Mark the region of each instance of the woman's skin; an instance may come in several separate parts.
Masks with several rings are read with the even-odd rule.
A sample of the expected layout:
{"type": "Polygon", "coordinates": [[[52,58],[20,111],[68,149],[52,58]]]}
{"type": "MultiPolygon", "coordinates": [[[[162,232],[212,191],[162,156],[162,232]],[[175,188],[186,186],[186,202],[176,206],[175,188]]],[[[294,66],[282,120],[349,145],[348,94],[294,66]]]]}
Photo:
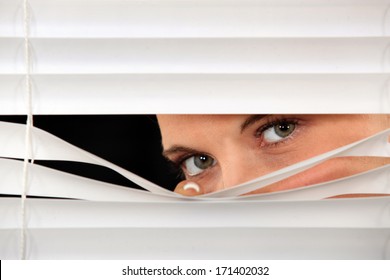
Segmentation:
{"type": "MultiPolygon", "coordinates": [[[[237,185],[287,166],[367,137],[390,127],[390,115],[158,115],[158,120],[161,132],[164,151],[163,155],[182,170],[186,180],[178,184],[175,191],[182,194],[191,196],[217,191],[237,185]],[[199,187],[199,191],[192,187],[184,188],[187,182],[195,182],[199,187]]],[[[327,181],[361,172],[390,163],[390,158],[372,157],[345,157],[328,160],[318,166],[251,193],[260,193],[280,191],[327,181]]],[[[346,194],[345,197],[358,196],[360,194],[346,194]]]]}

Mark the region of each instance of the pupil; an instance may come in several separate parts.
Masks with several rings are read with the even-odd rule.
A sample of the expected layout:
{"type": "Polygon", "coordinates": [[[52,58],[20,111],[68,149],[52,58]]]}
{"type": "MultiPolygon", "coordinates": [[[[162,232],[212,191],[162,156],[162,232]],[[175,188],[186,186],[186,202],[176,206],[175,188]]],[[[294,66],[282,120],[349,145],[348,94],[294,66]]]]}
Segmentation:
{"type": "Polygon", "coordinates": [[[279,125],[279,129],[282,131],[288,131],[290,129],[290,125],[285,123],[279,125]]]}
{"type": "Polygon", "coordinates": [[[275,130],[274,130],[277,135],[284,138],[288,136],[294,131],[295,127],[296,126],[292,123],[279,123],[275,128],[275,130]]]}
{"type": "Polygon", "coordinates": [[[213,161],[211,157],[203,155],[201,155],[196,157],[194,162],[197,167],[201,169],[205,169],[212,165],[213,161]]]}

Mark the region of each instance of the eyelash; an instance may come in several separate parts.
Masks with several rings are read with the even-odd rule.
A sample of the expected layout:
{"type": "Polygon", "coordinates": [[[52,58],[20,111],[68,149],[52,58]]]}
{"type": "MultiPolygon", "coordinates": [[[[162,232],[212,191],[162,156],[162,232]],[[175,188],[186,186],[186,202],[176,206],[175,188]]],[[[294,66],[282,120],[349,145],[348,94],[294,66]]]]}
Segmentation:
{"type": "Polygon", "coordinates": [[[186,160],[194,156],[202,155],[206,155],[210,157],[215,158],[206,153],[185,153],[187,154],[180,155],[177,159],[171,160],[171,161],[176,168],[181,169],[181,167],[186,160]]]}
{"type": "Polygon", "coordinates": [[[258,128],[255,132],[254,135],[259,141],[260,139],[260,146],[263,147],[275,147],[281,144],[283,144],[287,142],[285,141],[291,140],[293,135],[296,133],[297,129],[299,129],[299,125],[301,124],[300,120],[292,118],[278,117],[280,118],[276,118],[268,119],[266,123],[258,128]],[[292,133],[291,135],[280,141],[269,143],[264,143],[263,139],[263,133],[268,129],[278,124],[282,123],[286,123],[293,124],[297,126],[298,126],[292,133]]]}
{"type": "MultiPolygon", "coordinates": [[[[208,155],[205,153],[185,153],[187,154],[180,155],[178,158],[174,159],[169,159],[169,161],[171,165],[177,174],[177,179],[182,180],[184,180],[185,179],[187,175],[186,174],[185,169],[183,166],[184,162],[188,159],[194,156],[201,155],[208,155]]],[[[189,176],[192,177],[196,177],[203,174],[204,172],[201,173],[197,175],[195,175],[189,176]]]]}

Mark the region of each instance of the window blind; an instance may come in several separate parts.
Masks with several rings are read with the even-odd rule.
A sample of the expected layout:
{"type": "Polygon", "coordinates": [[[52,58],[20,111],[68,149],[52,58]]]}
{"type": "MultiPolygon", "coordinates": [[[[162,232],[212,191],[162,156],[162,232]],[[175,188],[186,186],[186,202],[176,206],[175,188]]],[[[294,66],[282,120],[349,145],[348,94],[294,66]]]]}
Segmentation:
{"type": "MultiPolygon", "coordinates": [[[[283,112],[302,113],[385,113],[389,111],[388,73],[389,69],[389,26],[388,1],[324,1],[275,1],[259,0],[237,1],[204,0],[198,1],[102,1],[54,1],[30,0],[29,5],[31,13],[30,32],[32,79],[35,90],[33,112],[37,114],[196,113],[231,113],[250,112],[279,113],[283,112]]],[[[2,114],[25,114],[21,82],[24,70],[22,1],[2,0],[0,15],[1,20],[0,39],[1,51],[0,80],[2,99],[0,110],[2,114]]]]}
{"type": "MultiPolygon", "coordinates": [[[[389,68],[389,0],[273,0],[190,0],[180,1],[54,0],[49,2],[41,0],[18,1],[0,0],[0,115],[28,115],[25,83],[26,75],[31,79],[31,113],[36,114],[63,114],[260,113],[264,114],[285,113],[390,113],[389,68]],[[29,64],[26,69],[25,41],[29,43],[29,64]]],[[[390,199],[385,197],[331,200],[318,200],[329,195],[355,187],[364,192],[370,187],[381,193],[390,193],[389,166],[339,180],[282,193],[248,197],[237,196],[249,190],[289,176],[323,160],[341,155],[389,156],[388,130],[363,140],[297,164],[224,192],[191,199],[177,195],[134,174],[34,127],[0,122],[1,194],[22,195],[22,178],[27,179],[27,194],[71,199],[26,199],[24,209],[20,205],[21,198],[1,197],[0,212],[4,220],[0,225],[0,258],[5,259],[24,257],[33,259],[96,258],[201,258],[338,259],[390,259],[390,199]],[[37,159],[78,161],[101,165],[111,168],[149,191],[133,190],[64,173],[35,164],[28,164],[28,177],[23,172],[23,162],[14,159],[37,159]],[[31,148],[26,145],[26,128],[31,138],[31,148]]]]}

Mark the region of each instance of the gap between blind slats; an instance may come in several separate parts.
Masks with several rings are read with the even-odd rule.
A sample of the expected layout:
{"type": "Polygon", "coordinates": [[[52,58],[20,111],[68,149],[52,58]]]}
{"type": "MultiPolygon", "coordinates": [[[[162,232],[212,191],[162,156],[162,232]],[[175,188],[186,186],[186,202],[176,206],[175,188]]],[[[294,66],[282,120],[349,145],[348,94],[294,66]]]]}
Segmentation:
{"type": "MultiPolygon", "coordinates": [[[[31,165],[30,189],[27,194],[36,196],[63,197],[94,200],[131,201],[138,199],[143,201],[151,197],[140,192],[94,181],[42,167],[35,165],[31,165]]],[[[206,197],[233,198],[298,173],[327,159],[339,156],[374,156],[385,157],[389,155],[388,130],[362,140],[315,157],[306,160],[258,178],[240,186],[201,196],[200,198],[206,197]]],[[[42,130],[34,128],[32,132],[34,159],[76,161],[105,166],[115,171],[131,181],[159,196],[169,196],[175,198],[181,198],[176,194],[168,191],[134,174],[66,142],[42,130]]],[[[300,191],[301,200],[319,199],[351,192],[351,187],[360,179],[361,186],[354,190],[363,193],[389,193],[388,184],[389,167],[384,167],[340,180],[285,192],[266,195],[266,199],[271,199],[290,200],[290,195],[300,191]]],[[[1,130],[4,132],[0,135],[2,144],[0,153],[2,178],[4,183],[1,187],[0,193],[7,194],[17,194],[22,163],[18,161],[12,160],[6,158],[23,158],[22,154],[24,125],[1,122],[1,130]]],[[[165,200],[168,198],[155,196],[152,201],[165,200]]],[[[296,194],[294,200],[298,199],[296,194]]]]}
{"type": "MultiPolygon", "coordinates": [[[[28,195],[43,197],[60,198],[83,199],[93,201],[130,202],[146,202],[150,203],[155,202],[200,200],[195,198],[190,199],[185,197],[175,196],[172,194],[157,194],[102,182],[47,168],[36,164],[29,167],[32,172],[28,195]]],[[[390,193],[389,179],[390,173],[390,165],[337,180],[313,185],[287,191],[248,196],[230,197],[222,200],[229,201],[297,201],[320,200],[325,198],[348,193],[390,193]]],[[[2,180],[0,187],[0,194],[13,195],[19,195],[19,179],[21,175],[22,165],[20,161],[5,159],[0,159],[0,173],[2,180]]]]}

